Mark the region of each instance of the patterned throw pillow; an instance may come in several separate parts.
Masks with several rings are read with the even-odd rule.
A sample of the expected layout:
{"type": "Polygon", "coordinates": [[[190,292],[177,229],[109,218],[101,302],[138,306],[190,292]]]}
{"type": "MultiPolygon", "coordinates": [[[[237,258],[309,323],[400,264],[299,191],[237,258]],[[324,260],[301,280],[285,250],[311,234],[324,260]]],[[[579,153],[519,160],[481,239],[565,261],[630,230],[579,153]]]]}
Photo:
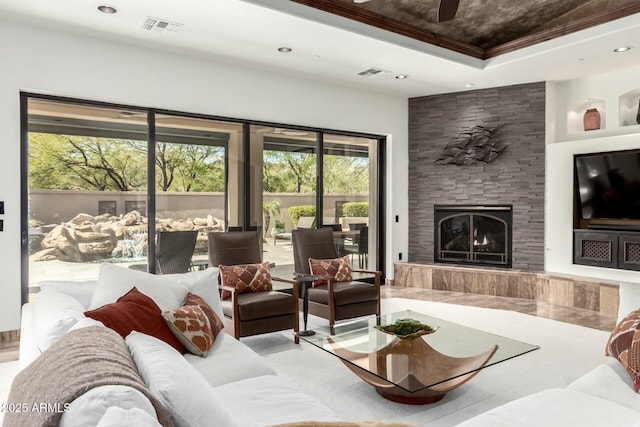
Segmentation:
{"type": "Polygon", "coordinates": [[[189,293],[182,307],[177,309],[163,312],[162,316],[167,323],[170,329],[187,350],[194,354],[205,357],[219,333],[224,326],[221,320],[204,300],[195,294],[189,293]]]}
{"type": "Polygon", "coordinates": [[[612,333],[607,344],[606,351],[606,355],[616,357],[625,368],[629,374],[634,384],[635,391],[640,392],[640,310],[635,310],[622,319],[618,324],[612,333]]]}
{"type": "MultiPolygon", "coordinates": [[[[235,287],[238,294],[246,292],[259,292],[272,290],[270,270],[268,261],[258,264],[235,265],[229,266],[219,265],[221,275],[222,285],[227,286],[235,287]]],[[[230,291],[222,290],[221,299],[228,299],[232,296],[230,291]]]]}
{"type": "MultiPolygon", "coordinates": [[[[317,259],[309,258],[310,271],[312,275],[323,276],[329,276],[334,277],[337,282],[349,282],[353,280],[352,275],[352,268],[349,261],[349,256],[347,255],[340,258],[319,260],[317,259]]],[[[327,282],[324,280],[319,280],[313,283],[314,287],[322,285],[327,282]]]]}
{"type": "Polygon", "coordinates": [[[157,338],[167,343],[181,353],[184,353],[185,348],[175,336],[163,320],[161,310],[155,302],[148,296],[142,293],[134,286],[131,290],[121,297],[115,303],[107,304],[94,310],[86,311],[84,316],[92,318],[101,322],[107,327],[113,329],[125,338],[134,330],[157,338]]]}

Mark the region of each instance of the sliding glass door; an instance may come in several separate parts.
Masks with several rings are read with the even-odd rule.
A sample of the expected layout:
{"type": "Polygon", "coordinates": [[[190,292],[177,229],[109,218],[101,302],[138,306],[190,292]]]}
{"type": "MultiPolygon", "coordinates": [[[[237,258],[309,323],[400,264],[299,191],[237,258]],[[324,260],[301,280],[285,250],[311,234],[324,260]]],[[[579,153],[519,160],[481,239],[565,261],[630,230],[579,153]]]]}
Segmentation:
{"type": "Polygon", "coordinates": [[[318,132],[265,126],[252,125],[250,152],[252,175],[250,194],[254,215],[252,222],[258,225],[263,237],[263,255],[265,260],[270,262],[275,275],[287,278],[293,278],[293,254],[291,242],[291,230],[298,227],[312,228],[316,226],[316,202],[317,148],[318,132]]]}
{"type": "Polygon", "coordinates": [[[209,232],[224,232],[230,227],[239,226],[242,222],[239,199],[242,187],[242,142],[243,128],[242,124],[164,114],[156,114],[155,119],[155,232],[197,231],[198,233],[192,260],[193,268],[204,268],[208,265],[207,236],[209,232]]]}
{"type": "Polygon", "coordinates": [[[147,135],[146,112],[80,105],[37,99],[28,99],[28,140],[27,153],[28,222],[29,282],[30,287],[43,280],[74,280],[95,279],[98,261],[146,262],[147,206],[148,191],[147,160],[147,135]]]}
{"type": "Polygon", "coordinates": [[[376,243],[377,235],[376,228],[377,220],[375,191],[377,182],[376,157],[377,140],[332,134],[323,134],[322,220],[324,225],[333,224],[336,244],[340,256],[349,255],[353,268],[370,269],[376,265],[376,243]]]}
{"type": "Polygon", "coordinates": [[[380,210],[379,152],[383,140],[372,136],[252,122],[31,94],[22,94],[23,138],[22,208],[23,296],[38,292],[38,283],[47,280],[85,280],[97,278],[100,264],[108,262],[157,273],[157,236],[163,232],[196,231],[197,239],[189,260],[191,269],[207,267],[207,233],[235,230],[256,230],[260,233],[264,260],[271,262],[275,275],[292,278],[293,270],[292,229],[331,226],[336,229],[336,246],[340,254],[349,256],[357,268],[380,268],[380,210]]]}

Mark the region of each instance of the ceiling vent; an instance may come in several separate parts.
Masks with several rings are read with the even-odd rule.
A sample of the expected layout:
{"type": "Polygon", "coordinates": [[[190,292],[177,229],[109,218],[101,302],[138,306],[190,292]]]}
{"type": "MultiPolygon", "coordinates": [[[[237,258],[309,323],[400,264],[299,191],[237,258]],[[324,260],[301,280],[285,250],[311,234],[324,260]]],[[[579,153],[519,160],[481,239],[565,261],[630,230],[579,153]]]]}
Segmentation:
{"type": "Polygon", "coordinates": [[[166,32],[170,32],[177,33],[182,24],[177,23],[152,17],[147,17],[145,21],[142,26],[142,29],[149,31],[160,33],[166,32]]]}
{"type": "Polygon", "coordinates": [[[371,78],[375,78],[392,73],[389,71],[376,68],[371,68],[355,73],[360,76],[371,78]]]}

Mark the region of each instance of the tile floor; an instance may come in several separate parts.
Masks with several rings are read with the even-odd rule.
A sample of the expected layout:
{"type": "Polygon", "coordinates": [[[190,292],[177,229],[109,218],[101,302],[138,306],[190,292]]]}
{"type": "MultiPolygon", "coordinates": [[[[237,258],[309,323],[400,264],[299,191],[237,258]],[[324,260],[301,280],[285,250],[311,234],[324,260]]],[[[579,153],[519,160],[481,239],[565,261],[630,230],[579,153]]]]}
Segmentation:
{"type": "MultiPolygon", "coordinates": [[[[390,286],[382,286],[382,298],[393,298],[393,297],[432,301],[497,309],[511,310],[527,314],[584,326],[605,331],[612,331],[616,324],[616,318],[612,316],[606,316],[587,310],[563,307],[536,301],[513,298],[460,293],[456,292],[442,291],[413,288],[402,288],[390,286]]],[[[0,343],[0,363],[18,360],[19,352],[19,345],[16,341],[12,343],[0,343]]]]}

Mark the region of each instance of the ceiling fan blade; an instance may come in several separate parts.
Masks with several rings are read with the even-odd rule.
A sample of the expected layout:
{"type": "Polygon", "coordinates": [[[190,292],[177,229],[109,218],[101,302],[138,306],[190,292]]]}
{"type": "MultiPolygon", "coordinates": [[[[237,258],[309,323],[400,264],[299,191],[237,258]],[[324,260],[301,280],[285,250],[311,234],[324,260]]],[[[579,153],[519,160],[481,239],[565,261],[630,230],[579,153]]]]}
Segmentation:
{"type": "Polygon", "coordinates": [[[438,22],[443,22],[448,21],[454,19],[455,16],[458,9],[459,4],[459,0],[440,0],[438,11],[438,22]]]}

